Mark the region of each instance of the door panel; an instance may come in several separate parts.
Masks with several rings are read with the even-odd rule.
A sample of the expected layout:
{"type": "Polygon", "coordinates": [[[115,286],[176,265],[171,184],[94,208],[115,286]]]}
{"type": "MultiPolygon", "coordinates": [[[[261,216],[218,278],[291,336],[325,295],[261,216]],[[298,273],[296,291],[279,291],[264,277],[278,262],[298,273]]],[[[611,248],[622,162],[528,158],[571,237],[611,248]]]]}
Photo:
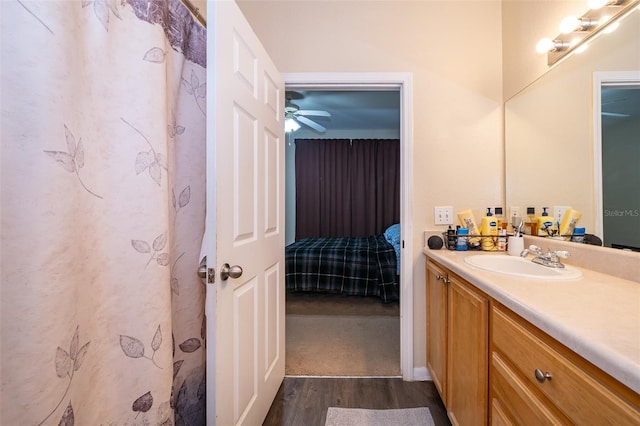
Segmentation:
{"type": "Polygon", "coordinates": [[[209,22],[213,22],[214,42],[208,53],[213,56],[207,83],[213,86],[208,142],[207,208],[205,253],[218,272],[215,284],[207,285],[207,327],[209,331],[207,353],[207,394],[208,424],[229,425],[254,425],[262,423],[284,377],[284,189],[284,81],[235,3],[231,1],[222,0],[209,3],[209,22]],[[222,264],[236,265],[242,268],[242,275],[221,280],[219,272],[222,264]]]}

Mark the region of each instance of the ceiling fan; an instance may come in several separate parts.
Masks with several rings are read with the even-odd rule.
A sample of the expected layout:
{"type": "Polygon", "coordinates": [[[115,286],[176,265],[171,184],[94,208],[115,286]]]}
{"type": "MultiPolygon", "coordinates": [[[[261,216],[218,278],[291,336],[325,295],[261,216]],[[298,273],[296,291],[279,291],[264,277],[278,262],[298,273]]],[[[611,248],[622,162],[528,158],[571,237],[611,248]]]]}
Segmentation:
{"type": "Polygon", "coordinates": [[[300,109],[298,105],[291,101],[297,99],[302,99],[304,96],[298,92],[290,91],[285,92],[285,131],[288,132],[298,130],[301,126],[297,123],[301,123],[313,129],[318,132],[323,133],[327,130],[325,127],[310,119],[309,116],[324,117],[331,117],[331,115],[328,111],[316,110],[308,110],[300,109]]]}
{"type": "MultiPolygon", "coordinates": [[[[601,115],[604,116],[619,118],[627,118],[631,116],[630,114],[626,113],[621,113],[609,111],[605,111],[605,108],[608,109],[608,105],[619,103],[626,106],[622,106],[622,110],[632,108],[629,105],[629,100],[626,98],[620,98],[615,96],[620,96],[619,90],[609,90],[605,91],[603,88],[602,94],[606,96],[608,100],[603,100],[602,105],[601,115]]],[[[616,109],[620,109],[620,105],[618,105],[616,109]]]]}

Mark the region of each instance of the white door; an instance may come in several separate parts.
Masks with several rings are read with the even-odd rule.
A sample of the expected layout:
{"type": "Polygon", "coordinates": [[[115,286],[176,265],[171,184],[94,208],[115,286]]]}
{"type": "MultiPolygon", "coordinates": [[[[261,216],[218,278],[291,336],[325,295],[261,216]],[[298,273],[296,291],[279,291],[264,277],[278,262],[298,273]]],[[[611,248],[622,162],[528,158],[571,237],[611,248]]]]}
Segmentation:
{"type": "Polygon", "coordinates": [[[284,295],[284,81],[234,1],[208,2],[208,20],[214,39],[209,38],[208,63],[208,84],[213,84],[208,97],[207,176],[207,235],[203,244],[210,268],[215,268],[215,283],[207,284],[207,327],[208,331],[207,364],[207,424],[228,425],[261,425],[284,377],[284,295]],[[231,276],[225,280],[221,276],[225,264],[231,265],[231,276]]]}

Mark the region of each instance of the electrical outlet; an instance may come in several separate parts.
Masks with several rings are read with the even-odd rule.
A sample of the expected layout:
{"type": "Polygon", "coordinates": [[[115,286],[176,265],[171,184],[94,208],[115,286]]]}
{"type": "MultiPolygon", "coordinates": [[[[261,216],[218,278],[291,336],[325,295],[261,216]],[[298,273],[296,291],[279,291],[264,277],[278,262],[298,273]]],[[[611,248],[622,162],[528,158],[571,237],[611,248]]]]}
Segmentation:
{"type": "Polygon", "coordinates": [[[513,217],[516,213],[519,215],[520,215],[519,212],[520,208],[516,206],[510,206],[509,209],[509,218],[513,217]]]}
{"type": "Polygon", "coordinates": [[[434,218],[435,225],[453,225],[453,206],[438,206],[434,208],[434,218]]]}
{"type": "Polygon", "coordinates": [[[571,208],[570,206],[554,206],[553,208],[554,222],[561,223],[564,216],[567,210],[571,208]]]}

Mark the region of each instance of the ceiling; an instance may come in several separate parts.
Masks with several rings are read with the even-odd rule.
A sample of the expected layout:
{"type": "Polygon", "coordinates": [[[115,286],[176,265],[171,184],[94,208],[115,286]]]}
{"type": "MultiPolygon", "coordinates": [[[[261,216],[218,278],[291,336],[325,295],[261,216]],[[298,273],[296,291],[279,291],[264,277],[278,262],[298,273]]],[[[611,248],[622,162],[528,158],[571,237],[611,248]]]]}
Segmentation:
{"type": "Polygon", "coordinates": [[[400,91],[394,91],[378,90],[374,91],[330,90],[296,90],[287,88],[287,92],[292,98],[291,102],[297,105],[300,110],[320,110],[329,112],[332,116],[328,117],[306,116],[310,119],[327,128],[327,131],[340,130],[383,130],[400,128],[400,91]]]}

